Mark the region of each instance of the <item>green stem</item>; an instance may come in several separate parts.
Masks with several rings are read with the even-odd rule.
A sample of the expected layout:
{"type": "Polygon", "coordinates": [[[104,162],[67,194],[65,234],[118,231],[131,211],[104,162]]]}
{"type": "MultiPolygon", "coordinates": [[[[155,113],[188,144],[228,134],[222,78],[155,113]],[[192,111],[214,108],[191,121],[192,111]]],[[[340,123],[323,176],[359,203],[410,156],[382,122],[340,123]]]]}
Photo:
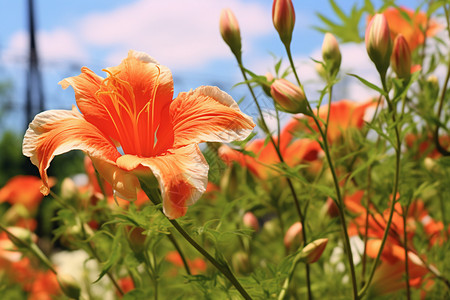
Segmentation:
{"type": "Polygon", "coordinates": [[[384,248],[391,225],[395,206],[398,189],[399,181],[400,170],[401,148],[401,141],[398,126],[396,120],[396,111],[394,106],[391,102],[389,98],[388,90],[386,84],[386,78],[382,74],[380,75],[384,91],[386,92],[386,100],[388,104],[388,108],[392,115],[392,119],[395,125],[394,127],[396,139],[396,144],[392,146],[394,146],[396,157],[394,183],[392,195],[392,200],[389,214],[385,229],[383,235],[380,247],[375,260],[372,267],[369,278],[358,294],[360,298],[366,293],[370,285],[375,273],[375,271],[381,257],[381,254],[384,248]]]}
{"type": "MultiPolygon", "coordinates": [[[[439,98],[439,102],[437,114],[437,122],[434,134],[434,140],[436,147],[437,150],[444,156],[450,156],[450,151],[448,151],[441,146],[439,139],[440,118],[443,108],[443,106],[447,90],[447,86],[450,78],[450,59],[449,62],[446,77],[442,88],[440,97],[439,98]]],[[[444,5],[444,8],[446,17],[447,25],[447,30],[450,38],[450,18],[449,11],[446,5],[444,5]]]]}
{"type": "Polygon", "coordinates": [[[50,261],[42,252],[37,245],[31,242],[31,243],[25,241],[15,235],[4,226],[0,224],[0,231],[4,231],[12,242],[17,246],[20,248],[24,248],[28,250],[29,251],[41,261],[48,269],[56,275],[57,275],[57,272],[53,267],[50,261]]]}
{"type": "MultiPolygon", "coordinates": [[[[171,219],[167,218],[168,220],[178,232],[182,235],[185,240],[189,243],[209,261],[227,278],[243,297],[247,300],[252,299],[250,296],[242,286],[232,272],[230,268],[226,262],[220,263],[213,257],[199,244],[182,228],[176,220],[171,219]]],[[[152,202],[156,205],[160,204],[161,202],[159,193],[155,193],[152,189],[147,186],[146,183],[140,180],[141,186],[144,191],[152,202]]],[[[162,210],[159,211],[164,214],[162,210]]]]}
{"type": "MultiPolygon", "coordinates": [[[[339,210],[339,217],[341,222],[342,228],[342,232],[344,236],[344,244],[347,256],[351,277],[353,292],[353,299],[359,299],[357,289],[356,274],[351,250],[350,241],[347,230],[346,222],[344,212],[344,203],[341,196],[340,190],[339,183],[335,170],[331,157],[329,149],[327,137],[325,133],[322,129],[316,115],[314,113],[308,101],[307,100],[307,105],[310,112],[310,116],[312,117],[316,125],[323,140],[323,149],[325,153],[330,170],[332,174],[337,200],[335,200],[337,206],[339,210]]],[[[298,84],[303,90],[303,87],[298,76],[292,57],[291,52],[289,46],[285,45],[286,51],[294,74],[298,84]]],[[[329,98],[331,102],[331,92],[329,98]]],[[[326,123],[326,128],[328,125],[326,123]]]]}
{"type": "Polygon", "coordinates": [[[158,279],[156,269],[156,262],[154,258],[153,260],[153,265],[152,263],[149,256],[148,251],[145,251],[144,254],[145,263],[147,267],[146,269],[147,273],[153,282],[154,288],[154,299],[157,300],[158,298],[158,279]],[[153,266],[154,263],[155,266],[153,266]]]}
{"type": "MultiPolygon", "coordinates": [[[[262,124],[264,128],[263,129],[268,136],[274,148],[281,163],[284,163],[284,159],[281,153],[280,149],[277,144],[274,140],[265,121],[262,111],[256,96],[249,82],[242,63],[242,59],[238,56],[236,56],[242,75],[245,81],[255,103],[260,116],[262,124]]],[[[305,245],[307,242],[305,219],[301,210],[300,205],[295,189],[291,180],[289,177],[286,177],[287,182],[292,195],[294,200],[294,204],[301,223],[303,228],[302,233],[303,241],[305,245]]],[[[306,279],[308,294],[308,299],[312,299],[311,287],[310,272],[310,268],[308,264],[306,266],[306,279]]]]}
{"type": "Polygon", "coordinates": [[[407,226],[406,222],[409,205],[405,205],[407,206],[402,207],[403,213],[403,235],[404,243],[405,265],[405,274],[406,286],[407,300],[411,300],[411,295],[409,279],[409,267],[408,258],[407,237],[407,226]]]}
{"type": "Polygon", "coordinates": [[[181,258],[185,269],[187,274],[190,275],[192,275],[190,268],[186,259],[183,252],[182,251],[175,238],[172,233],[168,235],[169,240],[171,241],[174,246],[176,250],[179,254],[181,258]]]}
{"type": "MultiPolygon", "coordinates": [[[[63,207],[64,207],[72,211],[76,217],[79,222],[84,240],[88,240],[88,235],[85,229],[85,223],[83,223],[81,218],[79,215],[77,210],[72,206],[68,204],[64,201],[57,195],[54,192],[50,191],[50,193],[55,200],[56,201],[63,207]]],[[[113,276],[110,272],[111,271],[107,271],[106,274],[109,278],[115,287],[118,293],[122,296],[125,294],[113,276]]],[[[100,258],[94,247],[91,243],[92,242],[88,241],[87,244],[91,253],[96,259],[99,263],[103,262],[100,258]]]]}

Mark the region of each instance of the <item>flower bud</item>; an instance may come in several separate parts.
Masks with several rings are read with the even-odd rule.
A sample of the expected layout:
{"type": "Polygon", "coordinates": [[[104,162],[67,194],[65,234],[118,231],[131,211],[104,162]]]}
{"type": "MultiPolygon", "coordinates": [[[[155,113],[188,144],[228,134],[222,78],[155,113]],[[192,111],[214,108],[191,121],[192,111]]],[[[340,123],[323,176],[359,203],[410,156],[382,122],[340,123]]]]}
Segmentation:
{"type": "Polygon", "coordinates": [[[316,63],[315,65],[315,69],[318,74],[321,78],[326,80],[327,78],[327,74],[325,69],[322,63],[316,63]]]}
{"type": "Polygon", "coordinates": [[[323,208],[325,214],[332,218],[339,216],[339,209],[335,203],[331,198],[328,198],[323,208]]]}
{"type": "Polygon", "coordinates": [[[284,244],[287,249],[294,248],[294,249],[298,247],[303,242],[302,233],[302,226],[300,222],[296,222],[289,228],[285,234],[284,239],[284,244]]]}
{"type": "Polygon", "coordinates": [[[286,46],[290,44],[295,23],[295,13],[293,5],[291,0],[274,0],[272,10],[272,15],[273,23],[275,28],[278,32],[281,40],[286,46]]]}
{"type": "Polygon", "coordinates": [[[258,220],[255,215],[251,212],[246,212],[243,217],[243,222],[245,226],[254,230],[254,231],[258,231],[259,229],[259,225],[258,220]]]}
{"type": "Polygon", "coordinates": [[[327,244],[328,240],[327,238],[322,238],[324,239],[319,239],[312,242],[305,246],[300,253],[300,257],[303,262],[310,264],[315,262],[319,259],[323,252],[327,244]]]}
{"type": "Polygon", "coordinates": [[[341,54],[338,43],[335,37],[330,33],[326,33],[323,41],[322,48],[322,56],[327,70],[330,77],[335,77],[339,70],[341,63],[341,58],[342,60],[341,54]]]}
{"type": "Polygon", "coordinates": [[[81,291],[80,285],[78,283],[72,275],[65,273],[58,273],[57,278],[57,280],[61,289],[65,295],[72,299],[79,299],[81,291]]]}
{"type": "Polygon", "coordinates": [[[365,35],[365,39],[366,47],[368,54],[370,58],[374,63],[376,67],[380,74],[385,75],[387,70],[389,66],[392,49],[392,44],[388,22],[383,14],[376,14],[372,19],[369,24],[366,30],[365,35]]]}
{"type": "Polygon", "coordinates": [[[283,111],[296,114],[297,113],[301,113],[308,114],[307,105],[307,100],[301,88],[285,79],[277,79],[271,86],[271,94],[274,100],[280,107],[283,111]]]}
{"type": "Polygon", "coordinates": [[[240,60],[241,54],[241,41],[240,30],[238,22],[233,12],[229,9],[223,9],[221,13],[220,20],[220,31],[223,39],[227,44],[230,48],[234,55],[240,60]]]}
{"type": "Polygon", "coordinates": [[[271,96],[270,92],[270,88],[274,80],[275,80],[273,76],[270,72],[267,72],[265,75],[267,81],[267,85],[262,85],[262,88],[266,95],[270,97],[271,96]]]}
{"type": "Polygon", "coordinates": [[[250,262],[249,257],[247,253],[242,251],[238,251],[240,252],[235,253],[232,258],[232,265],[234,270],[239,273],[243,274],[247,274],[251,272],[252,268],[250,262]]]}
{"type": "Polygon", "coordinates": [[[139,253],[145,250],[146,235],[143,234],[144,230],[143,228],[139,227],[133,227],[129,226],[131,227],[127,227],[128,235],[128,239],[130,247],[135,253],[139,253]]]}
{"type": "Polygon", "coordinates": [[[406,79],[410,78],[411,74],[411,52],[407,42],[403,35],[399,34],[395,39],[391,59],[391,65],[398,78],[402,79],[406,79]]]}

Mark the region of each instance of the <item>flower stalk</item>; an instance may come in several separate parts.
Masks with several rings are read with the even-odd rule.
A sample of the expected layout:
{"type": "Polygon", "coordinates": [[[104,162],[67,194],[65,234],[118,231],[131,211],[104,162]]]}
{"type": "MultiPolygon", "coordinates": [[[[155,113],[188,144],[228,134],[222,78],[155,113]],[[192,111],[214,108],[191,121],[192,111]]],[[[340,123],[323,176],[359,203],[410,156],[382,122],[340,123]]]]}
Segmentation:
{"type": "MultiPolygon", "coordinates": [[[[219,270],[232,284],[242,296],[246,300],[252,299],[245,289],[244,289],[235,276],[232,272],[230,268],[226,263],[222,263],[218,261],[213,257],[199,244],[181,227],[177,221],[173,219],[167,218],[168,220],[173,226],[183,237],[186,241],[190,244],[199,252],[219,270]]],[[[160,195],[158,191],[148,186],[144,181],[140,180],[141,186],[142,188],[154,205],[158,205],[161,204],[160,195]]]]}
{"type": "MultiPolygon", "coordinates": [[[[341,222],[345,248],[350,271],[353,291],[353,299],[359,299],[357,289],[356,276],[354,264],[351,250],[350,241],[348,234],[343,205],[343,202],[340,190],[339,183],[331,157],[327,137],[325,133],[327,130],[328,124],[325,124],[325,132],[322,128],[308,101],[306,101],[310,114],[314,121],[318,129],[323,141],[322,144],[332,176],[337,199],[335,200],[333,199],[339,209],[339,217],[341,222]]],[[[291,51],[289,46],[285,46],[286,52],[292,68],[295,77],[299,86],[303,89],[303,87],[298,76],[292,57],[291,51]]],[[[329,98],[329,104],[331,103],[332,95],[330,89],[329,98]]],[[[329,115],[330,111],[328,111],[327,120],[329,119],[329,115]]]]}

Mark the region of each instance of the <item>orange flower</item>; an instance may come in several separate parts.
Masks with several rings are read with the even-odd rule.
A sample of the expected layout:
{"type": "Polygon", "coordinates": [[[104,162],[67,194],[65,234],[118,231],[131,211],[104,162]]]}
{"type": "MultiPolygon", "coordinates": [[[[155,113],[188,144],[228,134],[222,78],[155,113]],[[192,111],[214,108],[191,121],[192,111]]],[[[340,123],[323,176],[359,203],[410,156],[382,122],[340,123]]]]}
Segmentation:
{"type": "MultiPolygon", "coordinates": [[[[124,293],[125,294],[135,289],[134,283],[131,277],[129,276],[127,277],[121,278],[118,283],[124,293]]],[[[118,292],[117,293],[118,295],[118,292]]]]}
{"type": "Polygon", "coordinates": [[[39,271],[36,275],[32,284],[31,285],[30,294],[27,300],[51,300],[56,298],[55,296],[61,294],[61,290],[55,274],[50,271],[43,272],[39,271]]]}
{"type": "MultiPolygon", "coordinates": [[[[331,103],[331,107],[328,128],[328,134],[327,136],[330,143],[338,141],[345,131],[350,128],[361,128],[364,124],[364,116],[368,108],[377,106],[377,102],[374,102],[372,99],[366,102],[357,102],[346,100],[339,100],[341,101],[331,103]]],[[[283,130],[283,135],[288,135],[298,131],[308,131],[307,126],[301,121],[305,118],[302,116],[299,118],[292,118],[283,130]]],[[[328,105],[320,106],[318,117],[323,120],[326,121],[328,110],[328,105]]],[[[307,121],[309,126],[316,131],[318,131],[317,127],[312,119],[308,117],[307,121]]]]}
{"type": "MultiPolygon", "coordinates": [[[[395,244],[386,243],[382,253],[380,266],[376,269],[373,281],[372,291],[377,295],[381,295],[394,292],[405,288],[405,283],[403,278],[405,271],[405,252],[403,247],[395,244]]],[[[419,257],[413,252],[409,250],[408,253],[408,261],[410,284],[412,287],[419,288],[423,282],[426,274],[428,274],[428,269],[419,257]]],[[[369,257],[376,258],[378,252],[381,245],[381,240],[376,239],[374,240],[369,240],[367,244],[367,253],[369,257]]]]}
{"type": "MultiPolygon", "coordinates": [[[[254,153],[255,157],[250,156],[224,145],[219,148],[219,155],[228,165],[235,161],[241,165],[246,167],[256,176],[261,179],[266,179],[275,175],[278,174],[274,165],[280,163],[280,161],[272,142],[266,143],[264,139],[256,139],[251,142],[245,147],[245,151],[252,153],[254,153]]],[[[289,143],[292,138],[292,136],[285,135],[281,139],[280,151],[287,165],[291,167],[303,162],[316,162],[322,150],[318,142],[310,139],[299,139],[290,144],[289,143]]],[[[316,170],[318,167],[313,163],[311,165],[312,171],[316,170]]],[[[276,138],[273,139],[277,142],[276,138]]]]}
{"type": "Polygon", "coordinates": [[[412,51],[424,42],[425,36],[422,31],[422,29],[426,29],[425,35],[429,37],[433,36],[442,29],[442,25],[433,20],[428,20],[425,12],[417,12],[405,7],[400,7],[399,9],[395,8],[389,8],[384,11],[383,14],[386,18],[388,22],[392,39],[394,39],[398,34],[402,34],[405,38],[411,50],[412,51]],[[411,21],[410,23],[402,14],[407,14],[411,21]],[[426,26],[428,21],[428,27],[426,26]]]}
{"type": "Polygon", "coordinates": [[[218,142],[227,142],[245,139],[255,126],[250,117],[242,113],[234,100],[227,94],[216,87],[202,86],[192,91],[181,93],[173,100],[173,82],[170,70],[142,52],[131,51],[119,66],[105,69],[108,77],[102,78],[84,66],[79,76],[66,78],[60,82],[63,88],[73,86],[79,112],[75,108],[70,111],[60,110],[51,110],[38,114],[32,122],[24,137],[23,152],[39,169],[43,184],[43,194],[50,192],[46,170],[54,156],[76,149],[84,151],[89,155],[98,171],[112,186],[118,196],[128,199],[136,199],[136,190],[139,186],[138,178],[147,182],[153,182],[156,177],[162,195],[164,213],[171,218],[183,217],[187,210],[187,206],[193,204],[206,189],[208,166],[197,144],[205,141],[218,142]]]}
{"type": "MultiPolygon", "coordinates": [[[[442,156],[440,152],[436,149],[434,139],[431,133],[427,135],[407,134],[405,137],[405,141],[408,149],[410,152],[412,148],[412,150],[417,152],[415,156],[417,158],[424,156],[436,159],[442,156]]],[[[440,143],[446,150],[450,145],[450,136],[446,135],[443,135],[438,138],[440,143]]]]}
{"type": "MultiPolygon", "coordinates": [[[[29,211],[33,211],[37,208],[41,201],[43,197],[40,191],[40,188],[42,184],[41,180],[37,177],[33,176],[19,175],[10,179],[3,188],[0,189],[0,202],[8,202],[12,205],[16,204],[20,204],[27,208],[29,211]]],[[[48,182],[49,187],[50,186],[54,185],[54,181],[51,177],[48,182]]]]}
{"type": "MultiPolygon", "coordinates": [[[[207,265],[205,261],[200,258],[196,258],[193,260],[187,260],[187,263],[189,267],[192,274],[192,275],[196,275],[205,272],[207,268],[207,265]]],[[[171,263],[175,266],[180,268],[184,266],[183,262],[180,255],[177,251],[170,251],[166,256],[165,260],[171,263]]]]}

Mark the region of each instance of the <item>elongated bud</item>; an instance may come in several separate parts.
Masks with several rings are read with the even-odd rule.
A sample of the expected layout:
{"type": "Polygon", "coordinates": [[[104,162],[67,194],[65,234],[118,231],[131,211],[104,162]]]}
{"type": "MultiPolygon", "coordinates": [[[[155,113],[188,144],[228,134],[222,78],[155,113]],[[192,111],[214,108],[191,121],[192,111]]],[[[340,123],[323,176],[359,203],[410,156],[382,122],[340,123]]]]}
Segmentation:
{"type": "Polygon", "coordinates": [[[232,265],[234,270],[239,273],[243,274],[247,274],[251,272],[251,266],[248,254],[242,251],[239,251],[234,254],[232,258],[232,265]]]}
{"type": "Polygon", "coordinates": [[[301,88],[285,79],[277,79],[271,86],[271,94],[275,102],[279,105],[281,109],[287,112],[296,114],[297,113],[308,114],[307,105],[307,100],[301,88]]]}
{"type": "Polygon", "coordinates": [[[223,39],[227,44],[230,48],[234,55],[239,59],[241,58],[241,38],[239,25],[237,20],[233,12],[229,9],[223,9],[221,13],[220,20],[220,31],[223,39]]]}
{"type": "Polygon", "coordinates": [[[328,239],[324,238],[323,239],[319,239],[312,242],[305,246],[302,250],[300,254],[301,260],[302,261],[309,264],[316,262],[319,259],[323,252],[327,244],[328,240],[328,239]]]}
{"type": "Polygon", "coordinates": [[[366,47],[368,54],[370,58],[374,63],[376,67],[380,74],[385,75],[387,70],[389,66],[392,49],[392,44],[388,22],[383,14],[376,14],[372,19],[367,28],[365,34],[365,39],[366,47]]]}
{"type": "Polygon", "coordinates": [[[63,293],[71,299],[79,299],[81,291],[80,285],[78,283],[72,275],[65,273],[58,273],[57,278],[57,280],[60,286],[63,293]]]}
{"type": "Polygon", "coordinates": [[[326,66],[326,68],[329,73],[330,77],[335,77],[340,69],[341,61],[342,58],[338,43],[335,37],[330,33],[326,33],[323,41],[322,48],[322,54],[323,60],[326,66]]]}
{"type": "Polygon", "coordinates": [[[128,235],[128,239],[130,247],[135,253],[139,253],[145,250],[146,235],[142,234],[144,233],[144,229],[140,227],[127,227],[128,235]]]}
{"type": "Polygon", "coordinates": [[[259,225],[258,220],[255,215],[251,212],[246,212],[243,217],[243,222],[245,226],[254,230],[254,231],[258,231],[259,229],[259,225]]]}
{"type": "Polygon", "coordinates": [[[275,28],[278,32],[281,40],[286,46],[290,44],[295,23],[295,13],[293,5],[291,0],[274,0],[272,10],[272,15],[273,23],[275,28]]]}
{"type": "Polygon", "coordinates": [[[411,52],[407,42],[403,35],[399,34],[395,39],[391,59],[391,65],[398,78],[404,79],[408,79],[411,75],[411,52]]]}
{"type": "Polygon", "coordinates": [[[300,222],[296,222],[289,228],[285,234],[284,239],[284,244],[287,249],[294,248],[294,249],[298,247],[303,242],[302,233],[302,226],[300,222]]]}

